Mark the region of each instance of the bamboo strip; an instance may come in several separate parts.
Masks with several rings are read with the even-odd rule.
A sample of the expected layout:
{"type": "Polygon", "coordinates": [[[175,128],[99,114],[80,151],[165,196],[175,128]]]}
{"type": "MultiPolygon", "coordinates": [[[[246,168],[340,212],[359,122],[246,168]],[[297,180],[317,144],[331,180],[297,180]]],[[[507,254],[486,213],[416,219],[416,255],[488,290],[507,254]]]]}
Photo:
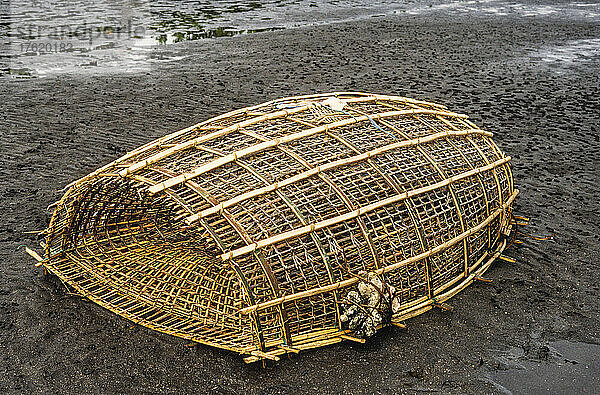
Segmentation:
{"type": "MultiPolygon", "coordinates": [[[[177,176],[162,182],[148,189],[150,194],[154,194],[168,188],[186,181],[214,169],[243,157],[260,152],[266,149],[307,137],[336,128],[368,120],[372,120],[400,116],[418,114],[429,114],[442,115],[463,118],[467,116],[450,112],[434,110],[403,110],[380,113],[369,116],[365,116],[348,118],[335,122],[314,128],[291,134],[247,147],[236,151],[223,157],[216,159],[190,171],[177,176]]],[[[179,147],[174,147],[157,154],[155,156],[121,171],[119,174],[125,176],[136,170],[140,169],[165,157],[171,154],[203,142],[208,135],[184,143],[179,147]]],[[[244,127],[243,122],[235,127],[239,128],[244,127]]],[[[215,133],[225,133],[224,129],[215,133]]],[[[269,114],[270,116],[277,113],[269,114]]]]}
{"type": "Polygon", "coordinates": [[[268,353],[260,351],[251,351],[250,354],[254,356],[259,357],[263,359],[268,359],[276,361],[278,361],[281,359],[280,358],[272,353],[268,353]]]}
{"type": "MultiPolygon", "coordinates": [[[[320,240],[313,234],[311,234],[311,238],[322,259],[327,271],[329,282],[334,283],[333,274],[329,258],[325,252],[320,240]]],[[[300,211],[283,192],[277,191],[278,195],[299,220],[303,226],[308,224],[308,223],[300,211]]],[[[268,180],[261,175],[254,169],[244,162],[239,159],[238,163],[251,174],[262,181],[261,182],[268,184],[268,180]]],[[[336,302],[336,311],[337,321],[341,330],[340,312],[337,303],[338,299],[336,294],[334,291],[334,298],[336,302]]],[[[295,159],[300,161],[303,165],[308,166],[308,163],[295,156],[290,154],[288,150],[282,148],[282,151],[295,159]]],[[[260,135],[256,135],[256,139],[266,139],[260,135]]],[[[286,337],[289,344],[294,344],[292,340],[286,337]]],[[[283,326],[287,325],[287,320],[283,322],[283,326]]]]}
{"type": "MultiPolygon", "coordinates": [[[[416,212],[415,206],[411,199],[406,199],[405,204],[409,217],[414,228],[423,253],[429,249],[427,240],[424,235],[422,223],[416,212]]],[[[429,258],[424,259],[428,296],[432,297],[434,292],[433,288],[432,279],[431,263],[429,258]]],[[[403,192],[396,184],[391,177],[389,177],[381,171],[374,161],[369,159],[368,161],[375,170],[380,173],[389,185],[391,185],[395,192],[399,194],[403,192]]],[[[395,131],[406,140],[412,140],[405,132],[394,127],[386,121],[380,120],[381,124],[395,131]]],[[[412,103],[407,103],[412,107],[418,109],[423,109],[417,105],[412,103]]],[[[360,110],[353,108],[351,109],[363,115],[367,115],[366,113],[360,110]]],[[[398,107],[387,104],[385,106],[400,110],[398,107]]],[[[479,129],[474,126],[477,129],[471,129],[479,131],[479,129]]],[[[443,119],[440,115],[436,116],[443,119]]]]}
{"type": "MultiPolygon", "coordinates": [[[[277,297],[281,294],[278,282],[269,263],[265,257],[263,251],[259,251],[255,253],[255,257],[263,271],[268,282],[273,295],[277,297]]],[[[280,305],[278,308],[278,312],[281,324],[282,337],[287,344],[293,344],[290,335],[288,324],[288,317],[287,312],[284,306],[280,305]]],[[[227,219],[231,223],[235,222],[236,227],[242,236],[242,238],[246,244],[252,244],[252,240],[248,231],[236,220],[234,216],[223,210],[223,214],[227,219]]],[[[256,172],[248,166],[247,169],[252,175],[259,176],[256,172]]],[[[217,200],[212,196],[210,200],[211,204],[216,204],[217,200]]],[[[192,181],[188,181],[190,184],[192,181]]]]}
{"type": "Polygon", "coordinates": [[[417,195],[425,193],[448,185],[454,182],[480,173],[501,165],[510,161],[511,157],[505,157],[488,165],[465,172],[428,186],[405,192],[371,204],[338,216],[302,227],[267,238],[261,240],[251,245],[245,246],[221,255],[221,259],[224,261],[252,252],[257,249],[265,247],[282,241],[328,227],[347,220],[355,218],[363,214],[417,195]]]}
{"type": "Polygon", "coordinates": [[[424,101],[414,99],[401,96],[385,95],[371,93],[357,92],[350,91],[348,92],[338,92],[318,94],[313,94],[283,98],[270,101],[254,107],[255,108],[272,104],[293,101],[313,99],[343,96],[365,96],[374,97],[379,100],[384,100],[404,102],[406,103],[421,104],[442,108],[448,108],[445,106],[440,104],[424,101]]]}
{"type": "MultiPolygon", "coordinates": [[[[372,241],[370,235],[362,218],[357,216],[356,221],[359,227],[361,233],[368,247],[376,267],[379,268],[380,266],[380,258],[376,251],[372,241]]],[[[319,177],[330,186],[343,202],[346,207],[351,211],[357,210],[356,208],[347,195],[337,184],[333,182],[330,178],[323,174],[319,174],[318,177],[319,177]]]]}
{"type": "MultiPolygon", "coordinates": [[[[235,261],[231,261],[231,267],[238,277],[247,297],[251,303],[255,303],[254,295],[249,285],[248,280],[235,261]]],[[[186,186],[202,197],[208,202],[212,204],[216,202],[215,198],[211,196],[208,192],[203,190],[199,185],[192,181],[186,182],[186,186]]],[[[251,317],[255,327],[255,334],[258,340],[258,350],[263,351],[265,347],[263,339],[259,316],[258,313],[251,317]]],[[[199,221],[222,251],[224,251],[225,247],[223,242],[214,229],[205,221],[199,221]]],[[[174,193],[170,191],[169,195],[185,208],[187,209],[187,204],[178,196],[174,193]]],[[[138,181],[152,185],[156,184],[155,182],[145,177],[134,175],[134,176],[138,181]]],[[[154,169],[156,172],[169,174],[170,172],[165,169],[154,169]]],[[[287,334],[290,331],[286,331],[284,336],[287,340],[287,334]]],[[[231,225],[236,229],[236,226],[231,225]]],[[[282,322],[284,322],[282,316],[282,322]]]]}
{"type": "MultiPolygon", "coordinates": [[[[501,207],[497,209],[485,220],[476,226],[470,229],[448,241],[437,246],[428,251],[406,259],[400,262],[382,268],[375,271],[376,274],[382,274],[394,270],[399,267],[418,261],[438,253],[456,244],[472,234],[477,232],[494,220],[506,207],[512,203],[518,194],[518,190],[516,188],[514,192],[511,196],[501,207]]],[[[284,296],[280,298],[250,306],[239,310],[240,313],[247,314],[254,311],[264,309],[278,304],[312,296],[349,286],[359,281],[359,279],[355,277],[341,281],[335,284],[312,289],[284,296]]]]}
{"type": "MultiPolygon", "coordinates": [[[[276,119],[303,112],[312,107],[314,103],[310,103],[292,108],[280,110],[275,112],[269,113],[243,121],[208,134],[183,142],[158,153],[142,161],[135,163],[120,171],[118,174],[124,177],[151,164],[163,159],[175,153],[213,139],[224,136],[230,133],[255,124],[266,121],[276,119]]],[[[355,98],[344,100],[347,102],[358,102],[373,101],[377,98],[371,95],[366,97],[355,98]]],[[[235,114],[243,112],[241,111],[235,114]]]]}
{"type": "Polygon", "coordinates": [[[280,348],[285,351],[288,352],[296,353],[296,354],[300,352],[301,351],[297,348],[282,344],[281,344],[276,347],[280,348]]]}
{"type": "MultiPolygon", "coordinates": [[[[461,206],[460,206],[453,187],[449,183],[448,188],[460,222],[461,232],[465,232],[466,228],[465,221],[461,206]]],[[[417,145],[417,149],[442,178],[447,178],[447,175],[438,163],[422,146],[417,145]]],[[[466,237],[463,241],[463,249],[465,273],[466,276],[468,269],[468,240],[466,237]]],[[[433,292],[431,285],[431,274],[430,263],[427,261],[427,272],[430,295],[431,296],[433,292]]],[[[405,133],[387,122],[381,122],[385,125],[406,137],[405,133]]],[[[416,117],[421,123],[430,128],[430,125],[419,117],[416,117]]],[[[444,118],[438,115],[435,118],[442,119],[444,118]]]]}
{"type": "MultiPolygon", "coordinates": [[[[459,219],[461,232],[465,231],[467,227],[465,221],[463,211],[461,205],[460,205],[453,187],[451,182],[448,186],[448,189],[458,217],[459,219]]],[[[417,145],[417,148],[424,157],[433,167],[442,178],[448,178],[446,173],[435,159],[421,147],[417,145]]],[[[463,256],[464,260],[465,276],[468,275],[469,260],[468,255],[468,237],[463,240],[463,256]]]]}
{"type": "Polygon", "coordinates": [[[25,249],[26,253],[30,255],[32,257],[37,261],[35,265],[37,267],[43,265],[43,258],[35,251],[26,246],[25,249]]]}
{"type": "Polygon", "coordinates": [[[401,148],[425,143],[449,136],[460,136],[474,134],[478,134],[487,136],[491,136],[491,133],[477,129],[469,129],[469,130],[441,132],[424,137],[393,143],[361,154],[327,163],[313,168],[278,182],[239,195],[186,218],[186,222],[190,224],[201,218],[217,213],[228,207],[257,196],[268,193],[313,176],[335,168],[362,161],[389,151],[401,148]]]}
{"type": "Polygon", "coordinates": [[[343,334],[339,336],[343,339],[352,341],[363,344],[366,342],[366,339],[362,338],[358,338],[348,335],[343,334]]]}
{"type": "MultiPolygon", "coordinates": [[[[430,299],[405,311],[398,315],[391,318],[396,321],[402,321],[420,314],[432,308],[433,302],[443,302],[449,299],[473,282],[476,278],[481,276],[488,269],[492,262],[500,257],[506,246],[506,240],[503,240],[502,243],[495,253],[489,258],[487,262],[478,269],[470,274],[466,279],[465,277],[460,284],[443,294],[436,296],[435,301],[430,299]]],[[[514,191],[518,193],[518,189],[514,191]]],[[[516,194],[512,195],[516,197],[516,194]]]]}

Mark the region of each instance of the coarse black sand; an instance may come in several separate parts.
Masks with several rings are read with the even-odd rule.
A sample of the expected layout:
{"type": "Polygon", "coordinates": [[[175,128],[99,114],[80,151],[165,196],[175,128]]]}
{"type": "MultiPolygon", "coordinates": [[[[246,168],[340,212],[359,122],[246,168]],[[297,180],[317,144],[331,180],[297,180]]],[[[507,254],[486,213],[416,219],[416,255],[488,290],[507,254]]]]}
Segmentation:
{"type": "Polygon", "coordinates": [[[596,51],[580,52],[600,37],[600,23],[564,17],[450,16],[435,13],[425,16],[406,15],[182,44],[164,49],[187,56],[182,60],[155,65],[148,72],[50,77],[20,81],[0,80],[0,197],[0,392],[37,393],[175,392],[278,393],[430,392],[469,393],[598,391],[600,330],[599,287],[600,220],[600,61],[596,51]],[[492,284],[474,284],[451,300],[454,312],[431,311],[407,322],[409,329],[387,328],[363,345],[346,342],[282,359],[276,363],[246,365],[238,355],[204,346],[192,346],[186,341],[141,327],[67,292],[55,279],[43,276],[19,245],[39,246],[34,236],[23,232],[45,228],[49,217],[44,208],[61,197],[61,187],[147,141],[224,112],[284,96],[339,90],[351,90],[395,94],[443,103],[456,111],[466,113],[481,127],[494,132],[496,142],[513,160],[515,184],[521,190],[516,211],[533,219],[526,232],[556,236],[542,243],[523,236],[524,244],[507,251],[518,263],[496,261],[487,274],[492,284]]]}

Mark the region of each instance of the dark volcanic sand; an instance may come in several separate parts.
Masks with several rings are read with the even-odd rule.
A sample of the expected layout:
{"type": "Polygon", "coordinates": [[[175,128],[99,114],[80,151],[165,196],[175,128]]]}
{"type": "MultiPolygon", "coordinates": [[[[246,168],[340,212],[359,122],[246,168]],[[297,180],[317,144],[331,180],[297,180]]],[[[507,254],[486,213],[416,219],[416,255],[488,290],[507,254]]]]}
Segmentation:
{"type": "Polygon", "coordinates": [[[222,392],[233,393],[326,392],[397,392],[436,391],[456,393],[503,392],[502,388],[563,391],[580,388],[598,392],[597,347],[585,343],[600,344],[598,285],[600,171],[600,62],[597,54],[576,55],[587,40],[600,38],[600,24],[564,18],[484,17],[431,15],[426,17],[404,16],[183,44],[170,49],[190,56],[176,63],[164,63],[145,74],[63,77],[21,81],[2,80],[0,191],[2,202],[0,225],[0,392],[222,392]],[[349,89],[394,94],[445,103],[453,110],[469,114],[479,126],[495,132],[498,145],[513,158],[515,185],[521,190],[517,211],[534,219],[528,232],[555,235],[554,241],[538,242],[525,238],[525,244],[508,251],[518,263],[496,262],[487,274],[493,284],[474,284],[449,302],[455,307],[453,312],[431,311],[408,322],[408,330],[385,328],[363,346],[347,342],[285,358],[278,363],[245,365],[238,355],[203,346],[189,347],[189,342],[140,327],[78,297],[69,295],[53,278],[43,276],[18,245],[38,246],[34,236],[22,232],[43,229],[47,224],[46,206],[60,197],[62,186],[145,142],[225,111],[288,95],[349,89]],[[557,373],[543,374],[515,369],[534,366],[557,373]],[[545,61],[546,53],[562,52],[563,60],[545,61]],[[575,344],[574,357],[555,345],[575,344]],[[511,372],[530,372],[521,382],[511,372]]]}

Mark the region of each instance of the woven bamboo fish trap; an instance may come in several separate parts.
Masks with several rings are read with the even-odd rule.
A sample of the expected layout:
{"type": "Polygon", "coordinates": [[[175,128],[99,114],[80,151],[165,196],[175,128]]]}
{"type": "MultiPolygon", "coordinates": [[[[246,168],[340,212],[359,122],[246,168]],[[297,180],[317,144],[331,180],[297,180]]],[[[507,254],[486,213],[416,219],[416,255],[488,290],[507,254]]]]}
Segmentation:
{"type": "Polygon", "coordinates": [[[244,354],[247,363],[346,340],[364,341],[366,326],[358,333],[359,320],[377,313],[376,327],[398,324],[443,303],[482,275],[506,247],[511,226],[512,204],[519,190],[514,190],[509,160],[491,139],[491,134],[444,106],[400,97],[360,93],[335,93],[282,99],[230,112],[148,143],[68,186],[45,231],[45,252],[39,263],[78,293],[128,319],[158,331],[244,354]],[[377,290],[367,297],[370,305],[353,304],[349,297],[360,300],[359,290],[377,290]]]}

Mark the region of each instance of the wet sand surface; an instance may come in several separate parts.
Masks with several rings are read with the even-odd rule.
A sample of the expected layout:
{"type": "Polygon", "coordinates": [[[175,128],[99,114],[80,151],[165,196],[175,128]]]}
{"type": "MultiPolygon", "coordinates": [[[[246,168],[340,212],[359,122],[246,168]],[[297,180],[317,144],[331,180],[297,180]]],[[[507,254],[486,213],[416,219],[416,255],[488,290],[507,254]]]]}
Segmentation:
{"type": "Polygon", "coordinates": [[[61,76],[21,81],[1,80],[0,229],[0,393],[155,392],[293,393],[408,392],[477,393],[597,391],[599,328],[600,187],[597,179],[600,174],[600,23],[558,15],[542,17],[431,14],[407,15],[179,44],[163,49],[185,57],[176,62],[154,64],[145,73],[61,76]],[[45,228],[49,218],[45,208],[61,196],[61,187],[147,141],[229,110],[284,96],[336,90],[353,90],[395,94],[447,104],[452,110],[468,114],[481,127],[494,132],[496,142],[513,160],[515,183],[520,192],[516,211],[533,219],[527,233],[556,236],[542,243],[523,236],[524,243],[506,252],[518,262],[496,261],[487,274],[492,284],[474,284],[451,300],[454,312],[432,311],[408,321],[408,329],[385,328],[363,345],[346,342],[285,358],[276,363],[246,365],[238,355],[202,346],[190,346],[189,342],[140,327],[68,292],[53,277],[45,277],[18,245],[38,246],[35,236],[23,232],[45,228]]]}

